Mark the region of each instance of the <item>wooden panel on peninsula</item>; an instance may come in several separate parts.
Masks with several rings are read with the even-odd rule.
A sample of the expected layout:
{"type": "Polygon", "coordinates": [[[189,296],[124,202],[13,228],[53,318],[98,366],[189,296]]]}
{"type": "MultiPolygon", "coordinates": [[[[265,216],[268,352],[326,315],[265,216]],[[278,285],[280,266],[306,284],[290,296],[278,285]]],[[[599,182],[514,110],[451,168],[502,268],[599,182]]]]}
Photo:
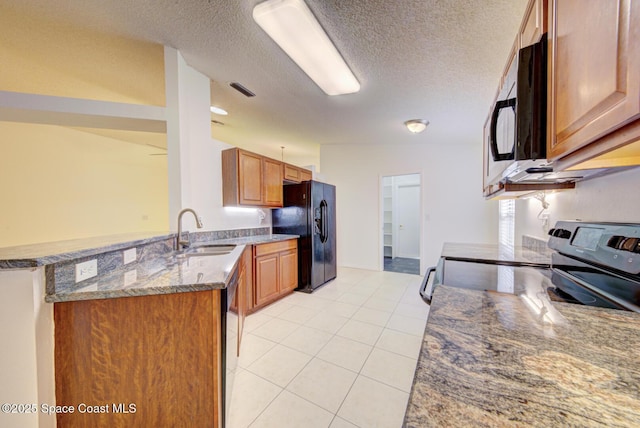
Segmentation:
{"type": "Polygon", "coordinates": [[[58,413],[57,426],[74,427],[189,426],[208,427],[220,427],[221,389],[221,290],[206,291],[57,303],[54,307],[56,392],[57,405],[77,406],[74,413],[58,413]],[[107,410],[101,413],[81,413],[77,407],[82,403],[92,406],[106,406],[94,410],[107,410]]]}

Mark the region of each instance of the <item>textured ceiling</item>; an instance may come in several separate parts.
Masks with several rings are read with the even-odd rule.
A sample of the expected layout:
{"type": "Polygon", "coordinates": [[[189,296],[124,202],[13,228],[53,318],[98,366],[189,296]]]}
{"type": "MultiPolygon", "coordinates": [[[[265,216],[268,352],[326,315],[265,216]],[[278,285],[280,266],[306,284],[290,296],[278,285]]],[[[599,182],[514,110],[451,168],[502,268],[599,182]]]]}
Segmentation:
{"type": "Polygon", "coordinates": [[[226,124],[213,127],[213,137],[232,144],[260,144],[304,150],[317,144],[370,144],[393,143],[431,144],[481,141],[483,123],[527,2],[523,0],[305,0],[338,48],[362,85],[358,94],[328,97],[297,67],[253,21],[251,12],[258,0],[2,0],[15,8],[97,30],[160,43],[177,48],[189,64],[212,79],[212,103],[229,110],[228,117],[214,117],[226,124]],[[431,123],[424,133],[412,136],[403,126],[404,120],[425,118],[431,123]],[[246,98],[227,86],[232,81],[239,82],[257,94],[255,98],[246,98]]]}

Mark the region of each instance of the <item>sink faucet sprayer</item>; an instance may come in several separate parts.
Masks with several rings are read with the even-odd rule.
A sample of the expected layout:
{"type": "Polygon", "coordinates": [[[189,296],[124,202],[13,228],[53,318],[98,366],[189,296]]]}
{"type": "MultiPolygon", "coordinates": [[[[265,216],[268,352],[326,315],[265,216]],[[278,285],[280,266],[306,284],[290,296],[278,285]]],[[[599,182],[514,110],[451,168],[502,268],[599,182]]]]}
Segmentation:
{"type": "Polygon", "coordinates": [[[203,226],[202,222],[200,218],[194,210],[190,208],[185,208],[179,212],[178,217],[177,243],[176,250],[180,250],[190,245],[190,240],[183,240],[181,234],[182,236],[182,222],[181,224],[183,214],[187,212],[191,212],[194,216],[196,221],[197,228],[202,228],[203,226]]]}

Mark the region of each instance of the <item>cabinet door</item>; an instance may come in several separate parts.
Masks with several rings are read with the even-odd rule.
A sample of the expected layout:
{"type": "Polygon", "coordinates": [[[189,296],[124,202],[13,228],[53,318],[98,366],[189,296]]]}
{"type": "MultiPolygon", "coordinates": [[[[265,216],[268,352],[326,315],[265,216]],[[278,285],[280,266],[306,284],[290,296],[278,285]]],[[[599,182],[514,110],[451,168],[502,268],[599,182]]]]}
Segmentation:
{"type": "Polygon", "coordinates": [[[255,302],[254,300],[255,306],[259,306],[277,298],[280,291],[279,284],[279,259],[278,254],[272,254],[268,255],[255,257],[255,288],[254,292],[255,302]]]}
{"type": "Polygon", "coordinates": [[[263,202],[263,158],[259,155],[243,151],[239,151],[238,155],[239,169],[239,182],[240,204],[253,205],[261,205],[263,202]]]}
{"type": "Polygon", "coordinates": [[[280,289],[283,293],[297,288],[298,284],[298,266],[297,249],[280,253],[280,289]]]}
{"type": "Polygon", "coordinates": [[[304,169],[300,169],[300,181],[307,181],[312,180],[312,172],[308,170],[304,169]]]}
{"type": "Polygon", "coordinates": [[[245,289],[245,313],[251,312],[254,307],[253,266],[253,253],[252,246],[248,245],[247,246],[242,256],[244,260],[245,272],[246,272],[244,285],[245,289]]]}
{"type": "Polygon", "coordinates": [[[284,173],[284,180],[290,181],[293,182],[300,182],[300,169],[292,165],[286,164],[283,165],[284,173]]]}
{"type": "Polygon", "coordinates": [[[58,303],[54,303],[56,402],[48,404],[66,405],[82,403],[103,405],[109,403],[109,411],[123,403],[125,412],[87,413],[57,413],[57,427],[105,427],[164,426],[187,427],[220,426],[222,396],[225,386],[221,384],[221,307],[220,290],[194,292],[58,303]],[[129,413],[128,403],[136,404],[137,411],[129,413]]]}
{"type": "Polygon", "coordinates": [[[553,0],[551,8],[550,20],[549,95],[549,123],[548,158],[558,159],[610,133],[614,130],[640,117],[640,31],[640,2],[629,0],[583,0],[579,2],[568,0],[553,0]]]}
{"type": "Polygon", "coordinates": [[[547,0],[531,0],[528,5],[520,30],[520,48],[526,47],[534,44],[538,42],[547,30],[547,0]]]}
{"type": "Polygon", "coordinates": [[[238,307],[237,311],[238,315],[238,327],[237,350],[237,355],[240,356],[240,350],[246,313],[246,279],[247,273],[243,255],[241,256],[238,267],[239,271],[235,302],[236,300],[238,307]]]}
{"type": "Polygon", "coordinates": [[[264,158],[264,182],[263,203],[268,206],[281,207],[283,206],[283,167],[281,162],[268,158],[264,158]]]}

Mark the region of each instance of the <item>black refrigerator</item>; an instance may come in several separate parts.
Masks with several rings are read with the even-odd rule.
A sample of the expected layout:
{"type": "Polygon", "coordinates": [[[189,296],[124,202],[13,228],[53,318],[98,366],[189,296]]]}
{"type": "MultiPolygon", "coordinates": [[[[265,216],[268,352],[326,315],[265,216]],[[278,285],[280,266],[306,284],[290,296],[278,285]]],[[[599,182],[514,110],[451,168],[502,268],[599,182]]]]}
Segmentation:
{"type": "Polygon", "coordinates": [[[272,210],[272,225],[273,233],[280,234],[293,234],[301,236],[298,243],[298,272],[299,280],[297,290],[311,293],[315,289],[336,277],[336,212],[335,208],[336,194],[335,186],[315,181],[306,181],[301,183],[285,185],[283,191],[284,207],[272,210]]]}

